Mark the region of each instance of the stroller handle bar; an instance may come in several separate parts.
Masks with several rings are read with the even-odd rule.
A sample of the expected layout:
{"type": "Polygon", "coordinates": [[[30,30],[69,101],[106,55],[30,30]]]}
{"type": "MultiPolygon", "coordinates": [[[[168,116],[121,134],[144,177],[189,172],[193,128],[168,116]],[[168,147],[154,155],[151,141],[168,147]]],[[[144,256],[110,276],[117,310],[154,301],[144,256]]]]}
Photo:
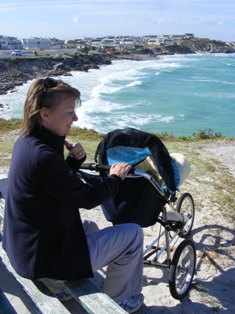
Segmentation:
{"type": "Polygon", "coordinates": [[[112,166],[107,165],[92,163],[83,163],[80,167],[80,169],[95,171],[97,172],[102,171],[109,171],[111,167],[112,166]]]}
{"type": "MultiPolygon", "coordinates": [[[[162,190],[161,189],[159,185],[154,178],[150,174],[146,173],[139,169],[131,168],[131,169],[128,174],[132,174],[138,176],[143,177],[149,181],[153,186],[160,194],[162,197],[166,198],[166,196],[162,190]]],[[[111,167],[110,165],[106,165],[93,163],[83,163],[80,167],[80,169],[86,170],[97,171],[95,172],[109,171],[111,167]]]]}
{"type": "MultiPolygon", "coordinates": [[[[104,171],[109,171],[111,167],[110,165],[99,164],[93,163],[83,163],[80,167],[80,169],[86,170],[97,171],[95,172],[104,171]]],[[[138,169],[136,169],[132,167],[129,172],[129,174],[135,174],[135,175],[144,177],[150,181],[152,176],[138,169]]]]}

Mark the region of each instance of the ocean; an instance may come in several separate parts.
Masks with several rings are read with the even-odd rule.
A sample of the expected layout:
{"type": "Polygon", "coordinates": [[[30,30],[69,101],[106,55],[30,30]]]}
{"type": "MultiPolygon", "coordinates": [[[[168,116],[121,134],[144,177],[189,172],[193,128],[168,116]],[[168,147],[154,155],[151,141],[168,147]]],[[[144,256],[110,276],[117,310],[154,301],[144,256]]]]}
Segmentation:
{"type": "MultiPolygon", "coordinates": [[[[99,70],[93,69],[86,72],[71,72],[72,76],[60,77],[80,90],[82,103],[81,107],[77,109],[78,121],[74,124],[83,128],[94,129],[100,132],[105,133],[117,128],[134,127],[145,131],[157,133],[167,132],[176,136],[191,136],[201,130],[211,129],[213,133],[220,133],[227,137],[235,137],[235,54],[195,54],[191,55],[183,55],[163,56],[158,59],[141,61],[125,60],[113,61],[111,65],[102,66],[99,70]]],[[[0,109],[0,118],[22,117],[24,101],[28,87],[31,81],[6,95],[0,95],[0,104],[4,104],[4,108],[0,109]]]]}

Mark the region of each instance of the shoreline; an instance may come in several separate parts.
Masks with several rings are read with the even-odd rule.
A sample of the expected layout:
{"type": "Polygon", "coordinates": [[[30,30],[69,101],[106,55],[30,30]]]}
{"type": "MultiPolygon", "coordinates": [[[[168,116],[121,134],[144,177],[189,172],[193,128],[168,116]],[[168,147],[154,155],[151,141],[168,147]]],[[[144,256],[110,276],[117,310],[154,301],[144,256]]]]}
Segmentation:
{"type": "MultiPolygon", "coordinates": [[[[103,53],[92,54],[68,55],[65,54],[57,57],[53,56],[13,57],[15,58],[1,59],[0,57],[0,96],[14,91],[17,86],[21,86],[29,81],[40,77],[53,76],[72,76],[71,71],[80,71],[87,72],[91,69],[98,69],[102,66],[112,64],[113,61],[132,60],[138,61],[157,60],[164,56],[179,55],[185,55],[190,54],[190,55],[202,53],[207,54],[215,54],[216,52],[211,52],[196,50],[193,52],[188,52],[176,51],[171,53],[166,51],[161,53],[132,53],[124,55],[119,55],[103,53]]],[[[229,54],[234,52],[217,52],[219,53],[229,54]]]]}
{"type": "MultiPolygon", "coordinates": [[[[10,92],[14,92],[15,88],[24,84],[31,80],[42,77],[51,76],[72,76],[71,71],[78,71],[87,72],[91,69],[98,69],[102,66],[109,65],[114,61],[131,60],[139,61],[150,60],[155,60],[159,59],[159,56],[152,56],[148,54],[135,54],[135,53],[127,55],[116,55],[101,53],[103,54],[95,54],[75,56],[68,56],[52,57],[54,56],[46,57],[41,56],[33,57],[19,57],[11,59],[0,59],[0,95],[4,95],[10,92]]],[[[0,108],[4,105],[0,104],[0,108]]]]}
{"type": "Polygon", "coordinates": [[[70,57],[72,56],[48,57],[20,57],[9,59],[0,59],[0,95],[3,95],[14,90],[17,86],[21,86],[25,83],[29,81],[40,77],[53,76],[59,76],[63,75],[67,76],[71,76],[71,71],[82,71],[86,72],[90,69],[98,69],[102,65],[106,65],[111,64],[112,60],[111,56],[104,54],[99,54],[95,55],[85,55],[70,57]]]}

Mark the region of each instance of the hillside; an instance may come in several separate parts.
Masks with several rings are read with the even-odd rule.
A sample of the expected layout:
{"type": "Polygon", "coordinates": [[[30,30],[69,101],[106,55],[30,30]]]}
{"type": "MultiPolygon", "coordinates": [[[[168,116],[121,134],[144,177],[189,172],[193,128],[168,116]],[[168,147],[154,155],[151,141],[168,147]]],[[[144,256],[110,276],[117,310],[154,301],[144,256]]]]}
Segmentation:
{"type": "Polygon", "coordinates": [[[200,38],[196,38],[194,39],[189,39],[177,41],[175,46],[170,47],[169,45],[167,48],[168,52],[173,52],[173,50],[176,54],[178,50],[182,53],[234,53],[235,51],[235,43],[229,43],[221,41],[212,40],[200,38]]]}

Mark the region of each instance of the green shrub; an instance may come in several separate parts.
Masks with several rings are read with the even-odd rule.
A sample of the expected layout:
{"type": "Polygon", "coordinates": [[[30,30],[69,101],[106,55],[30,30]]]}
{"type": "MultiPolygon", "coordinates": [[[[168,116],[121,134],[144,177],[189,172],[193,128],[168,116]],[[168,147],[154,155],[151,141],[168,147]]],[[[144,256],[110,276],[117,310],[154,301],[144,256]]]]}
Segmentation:
{"type": "Polygon", "coordinates": [[[13,118],[9,120],[3,119],[0,118],[0,134],[1,134],[18,129],[20,128],[22,121],[21,119],[17,119],[13,118]]]}
{"type": "Polygon", "coordinates": [[[205,130],[198,129],[197,133],[193,133],[193,137],[196,139],[221,139],[225,137],[220,133],[213,133],[212,129],[208,128],[209,129],[203,129],[205,130]]]}

